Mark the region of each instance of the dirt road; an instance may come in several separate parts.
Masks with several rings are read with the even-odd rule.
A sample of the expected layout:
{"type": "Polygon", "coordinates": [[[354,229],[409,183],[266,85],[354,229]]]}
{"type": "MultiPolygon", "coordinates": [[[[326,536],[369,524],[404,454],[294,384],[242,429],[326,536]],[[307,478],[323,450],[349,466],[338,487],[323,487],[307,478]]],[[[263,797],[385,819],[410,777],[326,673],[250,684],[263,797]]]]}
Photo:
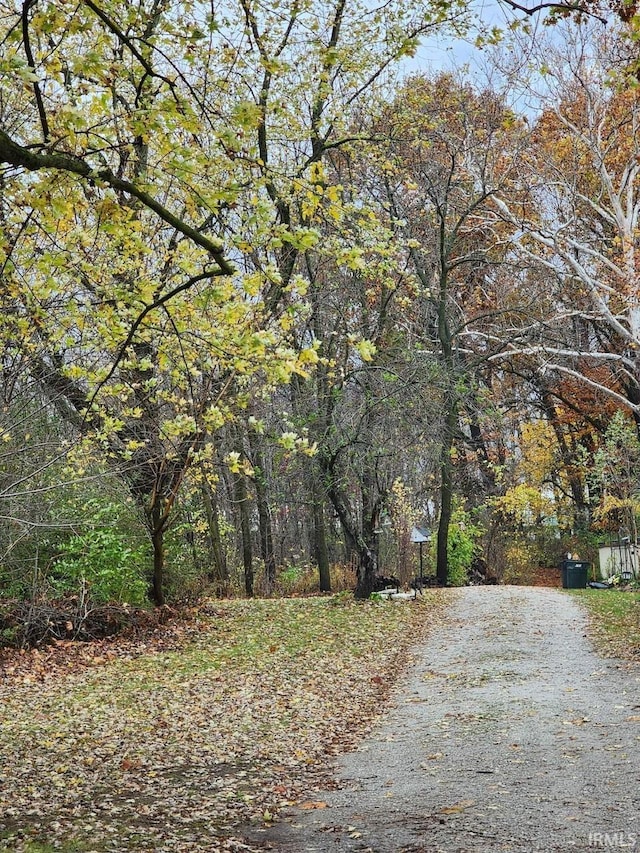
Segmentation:
{"type": "Polygon", "coordinates": [[[446,625],[435,632],[417,655],[382,722],[358,750],[341,758],[336,767],[339,789],[314,793],[307,804],[258,836],[265,849],[310,853],[334,851],[373,851],[377,853],[464,853],[468,851],[518,851],[588,851],[613,848],[640,849],[640,666],[602,659],[587,641],[585,616],[572,597],[558,590],[508,587],[471,587],[462,591],[446,625]]]}

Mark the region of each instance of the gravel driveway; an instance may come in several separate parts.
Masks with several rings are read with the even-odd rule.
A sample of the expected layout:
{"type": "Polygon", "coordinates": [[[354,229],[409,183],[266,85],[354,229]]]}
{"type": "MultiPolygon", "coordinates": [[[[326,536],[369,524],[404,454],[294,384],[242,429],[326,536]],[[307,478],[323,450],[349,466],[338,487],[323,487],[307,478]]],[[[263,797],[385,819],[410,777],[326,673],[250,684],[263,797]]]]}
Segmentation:
{"type": "Polygon", "coordinates": [[[621,848],[640,850],[640,666],[600,658],[586,638],[586,618],[572,596],[558,590],[510,587],[472,587],[462,590],[447,620],[416,653],[402,686],[373,734],[355,751],[337,760],[337,790],[314,792],[305,805],[259,836],[265,849],[307,853],[335,851],[374,851],[378,853],[463,853],[467,851],[585,851],[621,848]]]}

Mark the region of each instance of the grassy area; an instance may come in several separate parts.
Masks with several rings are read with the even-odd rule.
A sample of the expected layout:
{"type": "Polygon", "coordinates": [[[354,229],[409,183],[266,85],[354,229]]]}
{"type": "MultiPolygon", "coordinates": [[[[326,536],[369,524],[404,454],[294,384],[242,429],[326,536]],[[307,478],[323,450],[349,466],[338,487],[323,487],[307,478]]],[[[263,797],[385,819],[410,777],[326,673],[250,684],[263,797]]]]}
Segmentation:
{"type": "Polygon", "coordinates": [[[280,808],[308,796],[327,767],[329,755],[350,748],[366,731],[399,673],[412,645],[440,618],[453,591],[432,591],[415,602],[355,604],[347,599],[335,604],[328,598],[211,602],[192,616],[181,635],[173,631],[167,648],[155,641],[153,647],[111,644],[107,655],[101,645],[89,667],[77,672],[72,664],[47,675],[38,652],[33,652],[33,672],[19,665],[0,685],[0,850],[40,853],[51,849],[89,853],[143,851],[178,853],[241,849],[233,840],[247,822],[268,823],[280,808]]]}
{"type": "Polygon", "coordinates": [[[624,591],[612,589],[602,590],[587,589],[572,592],[588,610],[590,621],[590,628],[600,652],[608,656],[630,659],[640,659],[640,591],[624,591]]]}

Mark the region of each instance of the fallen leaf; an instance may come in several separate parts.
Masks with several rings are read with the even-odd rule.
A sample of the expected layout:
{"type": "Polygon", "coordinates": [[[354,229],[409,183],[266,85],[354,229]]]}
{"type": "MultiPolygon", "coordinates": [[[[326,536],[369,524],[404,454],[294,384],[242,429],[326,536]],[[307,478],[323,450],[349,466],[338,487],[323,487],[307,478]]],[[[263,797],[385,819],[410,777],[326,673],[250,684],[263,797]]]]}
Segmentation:
{"type": "Polygon", "coordinates": [[[439,814],[455,814],[463,812],[466,809],[474,805],[476,801],[472,800],[462,800],[449,807],[445,807],[439,810],[439,814]]]}

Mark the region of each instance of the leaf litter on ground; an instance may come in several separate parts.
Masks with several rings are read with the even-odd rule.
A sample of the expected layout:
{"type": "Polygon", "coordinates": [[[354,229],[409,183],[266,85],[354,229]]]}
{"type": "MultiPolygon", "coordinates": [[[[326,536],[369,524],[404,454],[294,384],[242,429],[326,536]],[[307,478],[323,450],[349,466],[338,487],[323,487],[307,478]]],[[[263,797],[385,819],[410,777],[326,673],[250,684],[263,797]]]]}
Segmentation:
{"type": "Polygon", "coordinates": [[[326,782],[331,756],[352,747],[367,732],[407,660],[412,645],[440,620],[452,592],[431,590],[415,602],[358,604],[326,598],[210,601],[143,638],[118,638],[81,646],[68,644],[4,658],[0,664],[0,849],[26,853],[136,851],[187,853],[221,850],[252,850],[240,837],[243,824],[272,822],[284,806],[317,801],[314,793],[326,782]]]}

